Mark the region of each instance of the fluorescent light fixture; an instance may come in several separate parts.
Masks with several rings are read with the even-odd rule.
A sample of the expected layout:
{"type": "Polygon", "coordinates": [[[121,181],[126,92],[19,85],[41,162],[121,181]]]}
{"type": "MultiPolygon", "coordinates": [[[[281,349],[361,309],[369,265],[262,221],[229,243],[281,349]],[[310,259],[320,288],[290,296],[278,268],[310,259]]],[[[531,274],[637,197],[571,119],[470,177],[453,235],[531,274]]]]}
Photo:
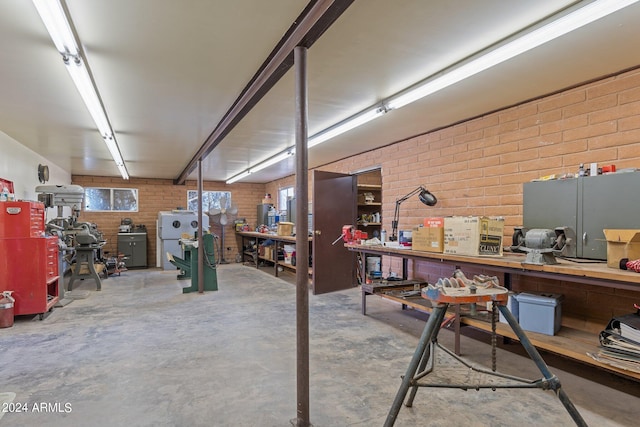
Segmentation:
{"type": "Polygon", "coordinates": [[[251,174],[250,170],[245,170],[245,171],[231,178],[226,181],[226,184],[231,184],[248,176],[251,174]]]}
{"type": "Polygon", "coordinates": [[[288,151],[283,152],[264,161],[259,163],[256,165],[250,168],[251,173],[254,173],[266,168],[283,160],[293,155],[295,151],[291,150],[286,150],[288,151]]]}
{"type": "Polygon", "coordinates": [[[129,179],[128,171],[127,170],[125,165],[123,164],[117,164],[117,166],[120,172],[122,177],[126,180],[129,179]]]}
{"type": "MultiPolygon", "coordinates": [[[[367,110],[314,135],[308,139],[308,148],[312,147],[370,121],[393,109],[397,109],[452,85],[550,41],[633,4],[640,0],[596,0],[586,5],[554,20],[457,67],[443,73],[437,77],[428,80],[389,98],[381,103],[367,110]]],[[[251,174],[248,170],[232,178],[234,182],[251,174]]],[[[277,155],[267,161],[274,161],[265,166],[259,165],[260,169],[275,163],[277,155]]],[[[251,171],[260,170],[255,167],[251,171]]]]}
{"type": "Polygon", "coordinates": [[[226,184],[230,184],[246,177],[253,173],[257,172],[281,161],[295,154],[295,147],[291,147],[286,150],[266,160],[259,163],[239,174],[233,177],[226,181],[226,184]]]}
{"type": "Polygon", "coordinates": [[[83,63],[81,57],[69,57],[65,62],[66,67],[71,77],[98,129],[103,138],[112,134],[108,121],[89,75],[83,63]]]}
{"type": "Polygon", "coordinates": [[[80,51],[79,46],[63,8],[59,0],[32,0],[44,23],[57,49],[62,56],[67,69],[88,110],[107,146],[111,155],[119,170],[123,179],[130,179],[113,132],[110,125],[94,83],[80,51]]]}
{"type": "Polygon", "coordinates": [[[107,146],[116,164],[120,165],[124,165],[124,162],[119,151],[118,146],[112,135],[110,135],[104,138],[104,139],[107,146]]]}
{"type": "Polygon", "coordinates": [[[639,1],[640,0],[597,0],[524,35],[458,67],[415,88],[389,99],[385,104],[391,109],[397,109],[454,84],[514,57],[577,29],[639,1]]]}
{"type": "Polygon", "coordinates": [[[386,113],[386,109],[380,106],[376,106],[352,117],[315,135],[308,139],[308,148],[310,148],[346,132],[364,124],[386,113]]]}
{"type": "MultiPolygon", "coordinates": [[[[378,105],[345,120],[319,133],[308,139],[307,143],[309,148],[317,145],[368,122],[386,113],[387,109],[378,105]]],[[[286,150],[270,158],[251,167],[246,171],[226,181],[227,185],[249,175],[281,161],[294,154],[295,154],[295,147],[291,147],[286,150]]]]}
{"type": "Polygon", "coordinates": [[[58,51],[62,54],[79,55],[79,50],[75,38],[68,22],[61,4],[58,0],[32,0],[51,37],[58,51]]]}

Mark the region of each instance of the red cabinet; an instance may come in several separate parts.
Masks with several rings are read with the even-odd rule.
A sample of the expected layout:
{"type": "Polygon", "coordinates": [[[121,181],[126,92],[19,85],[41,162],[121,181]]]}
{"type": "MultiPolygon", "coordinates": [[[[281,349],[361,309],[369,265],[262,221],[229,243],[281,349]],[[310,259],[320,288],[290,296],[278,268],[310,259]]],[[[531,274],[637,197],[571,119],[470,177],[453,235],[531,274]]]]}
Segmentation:
{"type": "Polygon", "coordinates": [[[45,228],[45,208],[43,203],[37,202],[14,201],[10,202],[0,202],[0,239],[7,238],[18,238],[43,237],[45,228]]]}
{"type": "Polygon", "coordinates": [[[54,236],[45,237],[44,228],[44,204],[37,202],[0,202],[0,291],[11,290],[15,299],[14,315],[43,314],[53,307],[58,301],[58,283],[59,279],[58,264],[58,238],[54,236]]]}

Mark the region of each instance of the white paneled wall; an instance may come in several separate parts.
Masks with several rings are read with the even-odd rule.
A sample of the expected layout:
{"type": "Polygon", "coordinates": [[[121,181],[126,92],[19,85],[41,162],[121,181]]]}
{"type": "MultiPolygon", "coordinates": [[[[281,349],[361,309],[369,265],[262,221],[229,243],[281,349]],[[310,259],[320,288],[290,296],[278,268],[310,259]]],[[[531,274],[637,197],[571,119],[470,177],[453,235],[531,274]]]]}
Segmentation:
{"type": "MultiPolygon", "coordinates": [[[[47,184],[67,185],[71,183],[71,173],[64,170],[21,144],[4,133],[0,131],[0,177],[14,182],[15,200],[37,200],[36,186],[41,185],[39,181],[37,172],[39,163],[49,166],[50,178],[47,184]]],[[[47,213],[47,220],[57,217],[57,208],[50,208],[47,213]]],[[[71,212],[69,208],[63,210],[63,216],[69,216],[71,212]]]]}

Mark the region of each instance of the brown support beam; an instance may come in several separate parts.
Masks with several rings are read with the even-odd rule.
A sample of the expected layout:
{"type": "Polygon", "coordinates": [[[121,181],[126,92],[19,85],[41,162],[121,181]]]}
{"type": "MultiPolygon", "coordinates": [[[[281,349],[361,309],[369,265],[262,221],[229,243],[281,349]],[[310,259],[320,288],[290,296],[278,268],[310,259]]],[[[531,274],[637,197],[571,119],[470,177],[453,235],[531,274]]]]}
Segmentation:
{"type": "Polygon", "coordinates": [[[309,404],[309,277],[308,273],[309,267],[308,218],[308,157],[307,138],[308,134],[307,91],[307,48],[298,46],[294,49],[295,77],[295,122],[296,160],[296,182],[295,186],[296,206],[296,306],[297,356],[297,427],[310,427],[309,404]]]}
{"type": "Polygon", "coordinates": [[[198,223],[197,231],[198,253],[198,262],[197,266],[198,270],[198,292],[202,294],[204,291],[204,260],[205,252],[204,254],[203,229],[203,207],[202,196],[203,188],[202,165],[202,161],[199,159],[197,163],[198,167],[197,197],[199,206],[197,219],[198,223]]]}
{"type": "Polygon", "coordinates": [[[181,173],[173,182],[177,185],[183,185],[191,172],[195,169],[198,161],[206,158],[213,150],[235,126],[280,79],[293,66],[293,49],[299,45],[309,48],[355,0],[313,0],[298,18],[238,98],[181,173]]]}

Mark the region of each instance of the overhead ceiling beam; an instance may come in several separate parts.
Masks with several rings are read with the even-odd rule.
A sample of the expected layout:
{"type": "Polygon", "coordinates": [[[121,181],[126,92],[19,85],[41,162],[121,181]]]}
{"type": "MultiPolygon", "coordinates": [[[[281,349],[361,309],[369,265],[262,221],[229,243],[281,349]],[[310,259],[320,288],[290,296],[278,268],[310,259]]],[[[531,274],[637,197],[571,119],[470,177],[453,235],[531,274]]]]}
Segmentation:
{"type": "Polygon", "coordinates": [[[178,177],[173,182],[177,185],[183,185],[196,167],[199,160],[206,158],[225,137],[287,72],[293,65],[293,51],[296,46],[310,47],[337,19],[355,0],[312,0],[290,28],[246,87],[196,153],[178,177]]]}

